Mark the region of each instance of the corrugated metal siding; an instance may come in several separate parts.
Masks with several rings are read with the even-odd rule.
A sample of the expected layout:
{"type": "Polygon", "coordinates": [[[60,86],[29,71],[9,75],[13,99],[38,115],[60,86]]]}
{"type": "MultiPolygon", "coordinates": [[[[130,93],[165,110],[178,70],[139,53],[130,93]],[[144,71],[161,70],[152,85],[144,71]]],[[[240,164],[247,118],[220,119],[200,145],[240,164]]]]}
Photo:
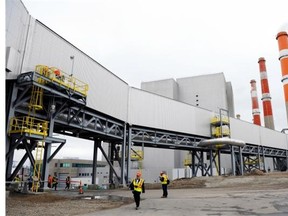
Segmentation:
{"type": "Polygon", "coordinates": [[[267,146],[284,149],[288,149],[287,142],[287,135],[280,132],[276,131],[263,127],[260,128],[261,145],[266,146],[267,146]]]}
{"type": "Polygon", "coordinates": [[[254,144],[260,144],[260,138],[259,134],[260,130],[260,127],[255,125],[251,123],[245,122],[244,121],[232,118],[230,118],[230,124],[231,134],[231,138],[242,140],[247,143],[254,144]]]}
{"type": "Polygon", "coordinates": [[[5,13],[6,19],[6,27],[5,31],[6,35],[6,49],[11,46],[14,51],[16,55],[9,59],[9,55],[6,56],[6,61],[8,59],[13,62],[13,71],[6,74],[6,79],[15,79],[20,72],[22,62],[22,58],[24,54],[25,44],[27,34],[27,30],[29,25],[29,20],[30,16],[21,1],[17,0],[6,0],[6,9],[5,13]]]}
{"type": "Polygon", "coordinates": [[[71,44],[49,29],[40,23],[36,21],[34,28],[31,28],[32,37],[32,42],[28,45],[27,50],[29,50],[25,59],[25,63],[24,72],[34,70],[35,66],[39,64],[50,66],[57,67],[67,73],[70,74],[72,70],[72,61],[69,56],[74,56],[74,61],[73,76],[88,84],[89,88],[87,99],[87,105],[92,108],[109,115],[111,115],[126,122],[127,114],[128,84],[123,81],[71,44]]]}
{"type": "Polygon", "coordinates": [[[226,86],[226,82],[223,73],[219,73],[217,74],[213,74],[191,77],[185,78],[181,78],[176,80],[178,84],[179,89],[178,93],[179,93],[178,97],[180,101],[207,109],[218,113],[220,108],[224,109],[228,109],[227,102],[226,86]]]}
{"type": "Polygon", "coordinates": [[[208,111],[201,109],[179,102],[157,95],[147,92],[142,91],[134,88],[130,88],[129,113],[129,123],[137,125],[148,126],[148,127],[159,128],[166,130],[177,131],[185,133],[196,134],[204,136],[210,136],[210,118],[212,117],[212,113],[208,111]]]}
{"type": "Polygon", "coordinates": [[[288,135],[283,133],[266,128],[257,126],[257,125],[251,123],[236,119],[232,118],[230,118],[231,138],[242,140],[247,143],[258,145],[268,146],[276,148],[288,149],[287,143],[288,137],[288,135]]]}

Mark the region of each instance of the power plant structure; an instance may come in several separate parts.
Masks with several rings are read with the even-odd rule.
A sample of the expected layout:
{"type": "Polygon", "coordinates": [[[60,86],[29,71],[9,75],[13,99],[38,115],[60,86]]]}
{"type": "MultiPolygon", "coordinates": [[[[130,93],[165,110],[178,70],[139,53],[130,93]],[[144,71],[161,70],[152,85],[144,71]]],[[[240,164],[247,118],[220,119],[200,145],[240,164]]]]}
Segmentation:
{"type": "Polygon", "coordinates": [[[269,82],[268,82],[266,66],[265,62],[265,58],[262,57],[258,59],[260,74],[261,82],[262,98],[261,98],[263,106],[263,110],[265,127],[269,128],[273,130],[275,129],[274,126],[274,122],[272,109],[271,98],[269,87],[269,82]]]}
{"type": "Polygon", "coordinates": [[[250,94],[251,92],[252,107],[253,123],[257,125],[261,126],[261,119],[259,106],[258,99],[256,84],[256,80],[252,80],[250,81],[251,87],[251,89],[250,94]]]}
{"type": "Polygon", "coordinates": [[[285,101],[286,109],[287,121],[288,123],[288,36],[287,32],[279,32],[276,37],[277,41],[278,41],[279,53],[279,58],[281,66],[282,74],[282,80],[281,80],[283,84],[285,101]]]}
{"type": "MultiPolygon", "coordinates": [[[[220,175],[224,174],[241,175],[254,169],[277,171],[287,170],[288,157],[287,134],[265,127],[235,118],[232,84],[226,81],[223,73],[142,83],[140,89],[131,87],[124,81],[47,26],[31,16],[20,0],[6,0],[6,144],[6,182],[13,180],[25,162],[29,160],[34,170],[35,183],[33,187],[36,191],[45,187],[43,183],[48,177],[48,168],[51,162],[66,143],[66,139],[54,135],[59,134],[84,139],[91,141],[91,153],[93,151],[92,184],[96,184],[97,173],[98,151],[102,153],[109,166],[109,182],[127,185],[136,172],[140,169],[147,183],[154,182],[160,171],[166,170],[171,179],[176,178],[175,172],[183,172],[191,177],[220,175]],[[24,150],[24,154],[13,171],[12,167],[15,151],[24,150]],[[57,147],[53,152],[52,145],[57,147]]],[[[286,59],[283,54],[281,58],[282,63],[286,59]]],[[[287,79],[283,74],[283,85],[287,79]]]]}

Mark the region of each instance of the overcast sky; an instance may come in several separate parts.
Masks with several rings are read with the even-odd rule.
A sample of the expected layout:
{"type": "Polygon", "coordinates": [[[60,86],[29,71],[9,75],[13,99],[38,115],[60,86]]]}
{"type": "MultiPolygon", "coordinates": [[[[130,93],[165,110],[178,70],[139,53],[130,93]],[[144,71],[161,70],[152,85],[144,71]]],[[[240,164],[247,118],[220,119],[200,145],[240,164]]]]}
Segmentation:
{"type": "Polygon", "coordinates": [[[262,96],[258,61],[259,57],[265,57],[273,110],[275,129],[280,131],[287,126],[287,122],[280,63],[278,59],[279,55],[278,44],[275,36],[282,30],[288,31],[288,0],[244,0],[240,1],[226,0],[208,0],[204,1],[184,0],[142,0],[121,0],[22,0],[30,14],[97,61],[131,86],[139,88],[142,81],[150,81],[171,78],[180,78],[206,74],[223,72],[227,81],[232,83],[234,95],[235,113],[241,115],[241,119],[252,123],[252,108],[250,90],[250,82],[252,78],[256,80],[259,103],[262,119],[262,126],[264,123],[261,96],[262,96]]]}

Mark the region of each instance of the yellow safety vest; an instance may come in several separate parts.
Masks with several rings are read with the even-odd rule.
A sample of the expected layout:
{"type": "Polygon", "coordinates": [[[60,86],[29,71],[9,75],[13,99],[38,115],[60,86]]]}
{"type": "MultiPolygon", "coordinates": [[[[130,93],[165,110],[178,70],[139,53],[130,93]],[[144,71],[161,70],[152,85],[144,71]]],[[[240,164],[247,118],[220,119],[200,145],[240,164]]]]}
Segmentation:
{"type": "Polygon", "coordinates": [[[142,186],[144,182],[144,180],[143,179],[139,179],[137,182],[137,179],[135,179],[133,180],[134,190],[138,192],[142,192],[142,186]]]}
{"type": "Polygon", "coordinates": [[[16,182],[20,182],[20,178],[19,177],[15,177],[14,180],[16,182]]]}
{"type": "Polygon", "coordinates": [[[168,176],[165,174],[164,174],[161,176],[165,179],[160,183],[163,184],[167,184],[168,176]]]}

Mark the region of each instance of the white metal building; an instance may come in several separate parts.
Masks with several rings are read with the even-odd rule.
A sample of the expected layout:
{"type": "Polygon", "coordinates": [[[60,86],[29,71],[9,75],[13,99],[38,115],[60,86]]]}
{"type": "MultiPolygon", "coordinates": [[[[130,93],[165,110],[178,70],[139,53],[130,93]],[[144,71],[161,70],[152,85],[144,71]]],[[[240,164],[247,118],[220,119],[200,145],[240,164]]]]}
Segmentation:
{"type": "MultiPolygon", "coordinates": [[[[20,0],[6,0],[6,81],[16,79],[19,74],[35,70],[36,65],[45,65],[59,68],[67,73],[71,72],[73,62],[73,76],[89,84],[89,90],[87,98],[87,106],[91,108],[128,124],[188,134],[192,134],[204,137],[211,137],[210,120],[220,108],[229,109],[231,138],[238,139],[250,144],[288,150],[288,135],[283,133],[262,127],[234,118],[233,94],[231,84],[226,81],[223,73],[174,80],[170,79],[159,82],[142,83],[143,90],[130,87],[127,83],[86,54],[70,43],[44,24],[32,17],[20,0]],[[210,91],[212,86],[214,90],[210,91]]],[[[166,149],[155,150],[149,151],[145,149],[143,165],[143,171],[149,181],[153,181],[158,175],[160,170],[167,170],[172,176],[172,169],[182,167],[183,157],[177,152],[166,149]]]]}

